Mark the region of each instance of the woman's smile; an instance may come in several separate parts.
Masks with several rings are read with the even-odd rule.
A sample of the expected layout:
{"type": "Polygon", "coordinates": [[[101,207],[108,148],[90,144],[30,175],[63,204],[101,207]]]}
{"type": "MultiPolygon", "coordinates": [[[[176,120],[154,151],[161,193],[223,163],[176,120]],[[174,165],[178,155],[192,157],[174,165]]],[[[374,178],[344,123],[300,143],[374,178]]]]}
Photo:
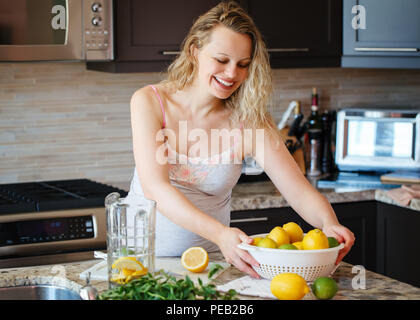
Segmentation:
{"type": "Polygon", "coordinates": [[[213,79],[215,79],[216,86],[220,89],[224,91],[231,91],[233,87],[234,83],[234,82],[224,80],[221,78],[217,76],[213,76],[213,79]]]}
{"type": "Polygon", "coordinates": [[[213,77],[221,84],[225,87],[231,87],[234,83],[235,82],[231,82],[224,80],[223,79],[216,76],[213,77]]]}

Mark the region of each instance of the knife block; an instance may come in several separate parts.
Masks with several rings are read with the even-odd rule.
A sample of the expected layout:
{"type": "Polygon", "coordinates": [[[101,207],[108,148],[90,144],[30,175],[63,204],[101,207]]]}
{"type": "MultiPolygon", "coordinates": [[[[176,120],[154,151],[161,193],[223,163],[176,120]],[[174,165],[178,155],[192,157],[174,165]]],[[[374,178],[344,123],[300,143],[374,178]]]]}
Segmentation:
{"type": "MultiPolygon", "coordinates": [[[[292,154],[292,156],[298,165],[301,171],[304,175],[306,174],[306,170],[304,158],[303,145],[299,148],[292,154]]],[[[288,135],[289,129],[288,125],[287,126],[280,130],[280,134],[284,142],[288,139],[292,140],[293,142],[297,141],[296,137],[288,135]]]]}

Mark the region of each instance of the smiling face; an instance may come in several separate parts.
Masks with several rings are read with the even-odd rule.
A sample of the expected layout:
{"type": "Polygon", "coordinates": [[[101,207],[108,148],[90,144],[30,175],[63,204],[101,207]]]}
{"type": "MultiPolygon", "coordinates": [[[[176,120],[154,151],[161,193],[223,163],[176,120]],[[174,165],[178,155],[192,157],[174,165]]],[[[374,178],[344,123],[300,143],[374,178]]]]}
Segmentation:
{"type": "Polygon", "coordinates": [[[251,61],[252,43],[251,39],[248,35],[239,33],[222,26],[218,26],[213,29],[210,36],[209,42],[200,49],[194,48],[194,54],[198,62],[198,69],[197,76],[195,80],[199,87],[206,91],[210,94],[220,99],[227,99],[232,93],[238,89],[248,76],[248,68],[251,61]]]}

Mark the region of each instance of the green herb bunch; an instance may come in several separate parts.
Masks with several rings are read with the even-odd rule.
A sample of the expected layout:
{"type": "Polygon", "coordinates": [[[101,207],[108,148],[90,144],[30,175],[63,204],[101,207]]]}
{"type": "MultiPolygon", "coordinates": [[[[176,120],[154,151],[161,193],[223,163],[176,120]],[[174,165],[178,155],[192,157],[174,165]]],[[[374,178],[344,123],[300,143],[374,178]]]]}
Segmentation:
{"type": "MultiPolygon", "coordinates": [[[[201,279],[198,277],[198,287],[186,274],[185,278],[176,280],[176,277],[169,275],[161,270],[154,275],[149,273],[139,278],[133,280],[126,284],[106,291],[98,295],[97,299],[102,300],[235,300],[237,292],[232,289],[225,293],[216,290],[216,286],[212,283],[204,285],[201,279]]],[[[216,267],[209,271],[209,278],[222,267],[215,265],[216,267]]]]}

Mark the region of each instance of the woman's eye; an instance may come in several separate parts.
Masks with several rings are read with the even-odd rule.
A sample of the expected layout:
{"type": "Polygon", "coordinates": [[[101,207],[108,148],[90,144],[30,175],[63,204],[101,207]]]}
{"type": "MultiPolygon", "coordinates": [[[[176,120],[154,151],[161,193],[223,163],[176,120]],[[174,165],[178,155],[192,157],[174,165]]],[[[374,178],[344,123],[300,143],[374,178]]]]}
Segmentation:
{"type": "Polygon", "coordinates": [[[239,64],[238,66],[241,68],[248,68],[249,66],[248,62],[247,64],[239,64]]]}
{"type": "Polygon", "coordinates": [[[224,64],[229,63],[227,62],[229,61],[225,60],[216,59],[219,63],[224,64]]]}

